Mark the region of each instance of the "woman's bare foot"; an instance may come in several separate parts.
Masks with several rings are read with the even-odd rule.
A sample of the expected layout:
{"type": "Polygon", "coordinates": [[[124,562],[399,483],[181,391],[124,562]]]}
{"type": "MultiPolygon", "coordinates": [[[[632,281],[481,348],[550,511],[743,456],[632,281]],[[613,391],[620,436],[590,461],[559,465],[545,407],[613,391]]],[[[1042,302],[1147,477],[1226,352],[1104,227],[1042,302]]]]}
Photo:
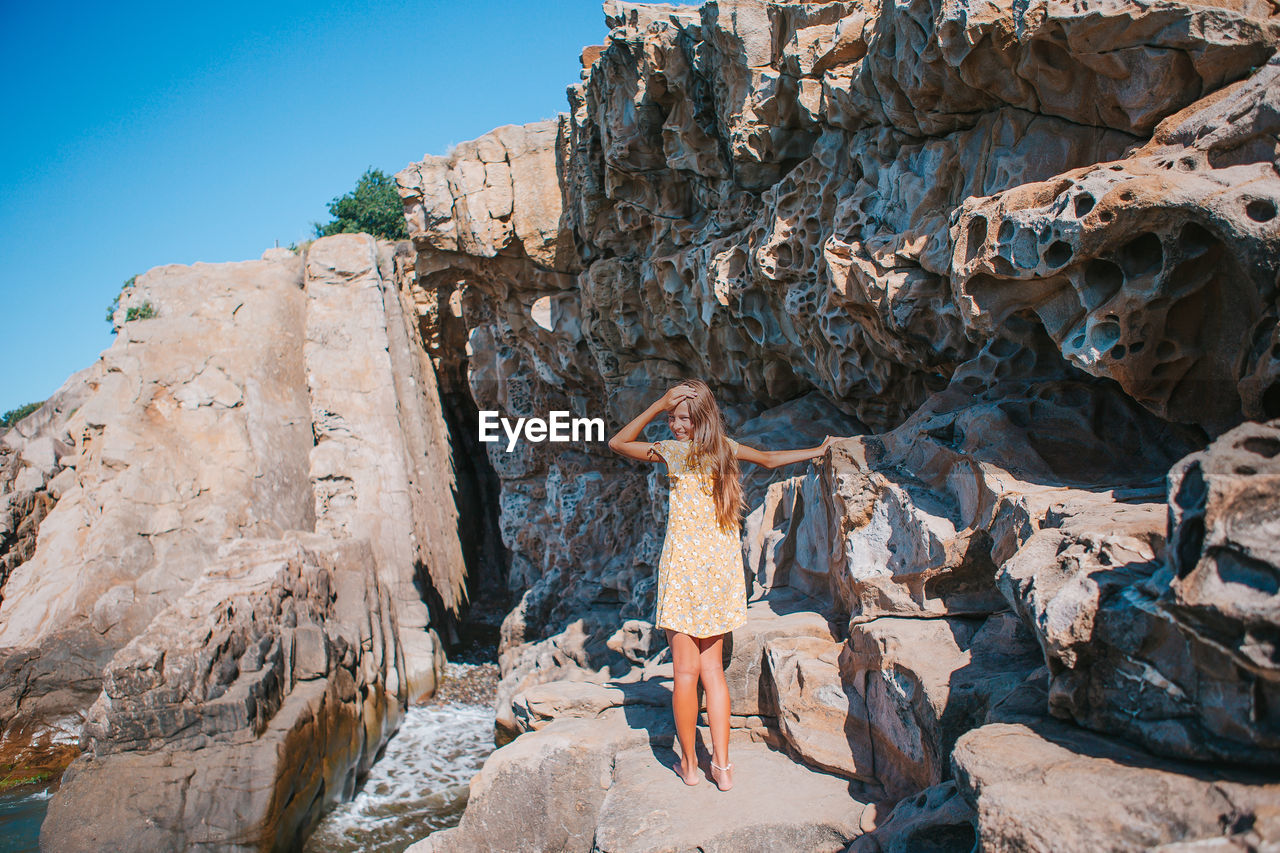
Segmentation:
{"type": "Polygon", "coordinates": [[[700,780],[696,765],[696,763],[692,774],[687,774],[684,770],[684,761],[681,757],[672,767],[687,785],[692,786],[699,784],[700,780]]]}
{"type": "Polygon", "coordinates": [[[729,791],[733,786],[732,776],[731,773],[733,766],[732,761],[722,767],[713,761],[711,763],[713,777],[720,791],[729,791]]]}

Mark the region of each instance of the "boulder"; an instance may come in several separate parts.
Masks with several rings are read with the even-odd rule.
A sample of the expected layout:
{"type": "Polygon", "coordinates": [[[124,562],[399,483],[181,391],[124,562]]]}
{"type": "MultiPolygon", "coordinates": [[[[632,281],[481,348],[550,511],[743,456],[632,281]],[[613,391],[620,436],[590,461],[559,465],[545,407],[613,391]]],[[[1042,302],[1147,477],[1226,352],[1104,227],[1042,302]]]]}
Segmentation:
{"type": "Polygon", "coordinates": [[[1280,450],[1280,424],[1244,424],[1177,464],[1169,476],[1169,506],[1088,501],[1062,504],[1051,513],[1047,525],[1000,569],[1000,587],[1039,639],[1050,669],[1049,711],[1102,732],[1123,734],[1161,755],[1271,767],[1280,759],[1278,729],[1270,712],[1277,682],[1273,637],[1279,618],[1273,603],[1277,561],[1273,549],[1275,465],[1269,455],[1280,450]],[[1166,527],[1173,535],[1166,547],[1166,527]]]}
{"type": "Polygon", "coordinates": [[[354,794],[357,779],[364,776],[403,715],[407,687],[393,601],[377,579],[377,563],[365,542],[336,545],[322,535],[302,534],[279,540],[232,541],[194,586],[116,654],[105,673],[103,691],[90,710],[81,738],[82,753],[65,772],[40,830],[42,851],[191,849],[248,851],[299,847],[327,807],[354,794]]]}
{"type": "Polygon", "coordinates": [[[958,739],[953,758],[958,789],[977,811],[979,835],[983,851],[1049,851],[1144,850],[1202,841],[1206,850],[1254,835],[1264,842],[1257,850],[1280,841],[1280,788],[1273,775],[1255,777],[1218,767],[1161,760],[1132,745],[1050,719],[1032,724],[997,723],[974,729],[958,739]]]}
{"type": "Polygon", "coordinates": [[[960,794],[953,780],[926,789],[911,797],[902,800],[872,829],[855,839],[845,853],[914,853],[919,850],[934,853],[972,853],[979,849],[975,813],[972,807],[960,794]]]}
{"type": "MultiPolygon", "coordinates": [[[[413,853],[509,850],[515,838],[522,849],[620,853],[654,850],[758,851],[790,849],[841,851],[858,833],[863,803],[849,795],[847,782],[839,777],[810,772],[783,754],[743,736],[730,741],[735,785],[729,792],[719,792],[708,776],[697,787],[685,787],[671,766],[677,760],[669,709],[654,712],[629,704],[592,719],[558,719],[543,728],[524,735],[493,753],[472,783],[468,807],[458,828],[434,833],[407,849],[413,853]],[[524,808],[512,810],[511,802],[524,803],[524,808]]],[[[708,760],[705,743],[699,748],[705,772],[708,760]]]]}

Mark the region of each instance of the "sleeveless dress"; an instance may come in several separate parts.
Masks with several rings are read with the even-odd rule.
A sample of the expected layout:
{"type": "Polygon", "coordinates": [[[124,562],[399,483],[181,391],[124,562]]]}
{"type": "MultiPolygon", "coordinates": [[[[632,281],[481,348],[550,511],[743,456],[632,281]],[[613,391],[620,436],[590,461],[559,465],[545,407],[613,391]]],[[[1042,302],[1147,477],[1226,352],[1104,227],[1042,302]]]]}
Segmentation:
{"type": "MultiPolygon", "coordinates": [[[[655,626],[703,638],[728,632],[746,623],[746,594],[739,530],[722,530],[717,523],[709,473],[700,468],[690,468],[688,459],[693,445],[688,441],[664,440],[655,443],[654,448],[666,461],[670,483],[667,529],[658,568],[655,626]]],[[[738,444],[729,440],[736,453],[738,444]]]]}

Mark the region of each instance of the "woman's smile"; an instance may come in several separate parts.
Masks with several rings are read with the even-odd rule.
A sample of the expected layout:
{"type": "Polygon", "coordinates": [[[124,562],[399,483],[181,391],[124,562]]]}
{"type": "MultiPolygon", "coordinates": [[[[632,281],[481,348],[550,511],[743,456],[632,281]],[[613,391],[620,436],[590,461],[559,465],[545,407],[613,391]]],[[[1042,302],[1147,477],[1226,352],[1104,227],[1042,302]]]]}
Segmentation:
{"type": "Polygon", "coordinates": [[[689,405],[687,401],[682,401],[668,414],[668,425],[676,439],[682,441],[687,440],[691,433],[692,423],[689,411],[689,405]]]}

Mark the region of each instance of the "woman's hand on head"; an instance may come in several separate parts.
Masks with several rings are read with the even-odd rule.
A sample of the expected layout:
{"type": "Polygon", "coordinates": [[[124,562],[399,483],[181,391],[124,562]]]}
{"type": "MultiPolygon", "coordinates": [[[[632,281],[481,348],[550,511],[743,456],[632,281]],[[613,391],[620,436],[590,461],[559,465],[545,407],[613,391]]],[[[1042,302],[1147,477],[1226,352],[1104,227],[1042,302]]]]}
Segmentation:
{"type": "Polygon", "coordinates": [[[667,390],[661,399],[664,410],[671,411],[683,401],[687,399],[694,399],[697,395],[696,390],[687,385],[680,385],[667,390]]]}

